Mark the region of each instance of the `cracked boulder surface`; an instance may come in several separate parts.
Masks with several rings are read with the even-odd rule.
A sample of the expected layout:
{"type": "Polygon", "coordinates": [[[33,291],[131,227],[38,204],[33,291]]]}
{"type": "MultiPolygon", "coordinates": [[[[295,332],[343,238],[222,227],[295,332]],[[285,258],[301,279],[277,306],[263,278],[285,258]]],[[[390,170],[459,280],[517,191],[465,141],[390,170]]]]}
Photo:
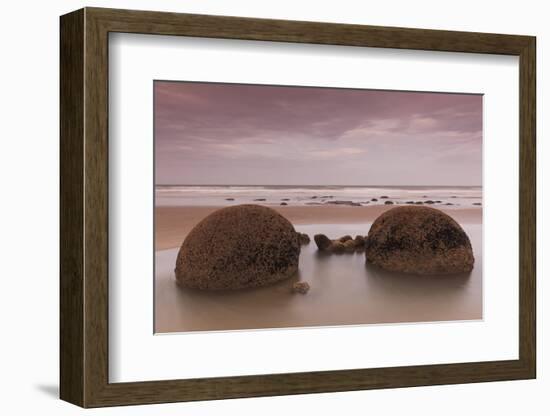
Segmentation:
{"type": "Polygon", "coordinates": [[[448,215],[439,210],[423,206],[404,206],[391,209],[380,215],[374,222],[369,231],[365,247],[366,259],[368,263],[389,271],[426,275],[438,275],[468,273],[474,268],[474,257],[469,237],[458,223],[448,215]]]}
{"type": "Polygon", "coordinates": [[[176,261],[175,273],[177,282],[183,287],[210,290],[224,290],[250,288],[268,285],[294,276],[297,272],[300,250],[299,235],[289,221],[273,209],[263,206],[249,204],[223,208],[212,213],[197,224],[188,235],[181,246],[176,261]]]}

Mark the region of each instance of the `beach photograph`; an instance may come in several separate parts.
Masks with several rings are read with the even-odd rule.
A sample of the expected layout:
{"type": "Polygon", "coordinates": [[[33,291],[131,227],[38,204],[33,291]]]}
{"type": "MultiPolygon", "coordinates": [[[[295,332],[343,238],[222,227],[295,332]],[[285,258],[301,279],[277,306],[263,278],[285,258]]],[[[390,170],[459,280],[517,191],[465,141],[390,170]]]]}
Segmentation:
{"type": "Polygon", "coordinates": [[[158,334],[194,332],[462,321],[483,319],[482,240],[483,197],[482,180],[482,94],[472,94],[172,81],[154,81],[154,149],[155,157],[154,216],[154,332],[158,334]]]}

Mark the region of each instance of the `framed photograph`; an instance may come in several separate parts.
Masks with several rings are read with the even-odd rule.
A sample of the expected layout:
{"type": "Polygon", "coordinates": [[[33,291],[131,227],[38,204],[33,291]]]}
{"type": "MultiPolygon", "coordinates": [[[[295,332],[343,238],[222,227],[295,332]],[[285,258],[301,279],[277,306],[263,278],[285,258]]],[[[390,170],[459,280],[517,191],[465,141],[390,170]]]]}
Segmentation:
{"type": "Polygon", "coordinates": [[[461,32],[90,8],[61,16],[61,211],[60,398],[83,407],[92,407],[525,379],[536,377],[535,288],[536,209],[535,176],[535,37],[461,32]]]}

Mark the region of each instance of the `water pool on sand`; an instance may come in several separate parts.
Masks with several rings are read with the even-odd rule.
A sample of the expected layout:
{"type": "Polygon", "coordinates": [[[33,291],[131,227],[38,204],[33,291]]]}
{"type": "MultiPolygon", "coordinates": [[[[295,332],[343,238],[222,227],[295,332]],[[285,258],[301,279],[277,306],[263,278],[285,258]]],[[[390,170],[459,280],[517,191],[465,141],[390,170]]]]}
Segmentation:
{"type": "Polygon", "coordinates": [[[345,235],[367,234],[371,224],[367,223],[349,224],[318,224],[296,225],[296,231],[308,233],[312,239],[309,245],[302,246],[298,274],[292,278],[267,287],[235,291],[213,292],[185,289],[176,285],[173,271],[178,249],[159,250],[155,254],[156,269],[155,284],[155,333],[254,329],[402,323],[482,319],[482,226],[478,223],[464,224],[463,227],[470,238],[475,255],[475,265],[471,274],[446,276],[420,276],[386,272],[365,264],[365,253],[323,255],[318,252],[313,239],[314,234],[323,233],[333,239],[345,235]],[[306,295],[291,294],[292,284],[299,280],[308,282],[311,288],[306,295]]]}

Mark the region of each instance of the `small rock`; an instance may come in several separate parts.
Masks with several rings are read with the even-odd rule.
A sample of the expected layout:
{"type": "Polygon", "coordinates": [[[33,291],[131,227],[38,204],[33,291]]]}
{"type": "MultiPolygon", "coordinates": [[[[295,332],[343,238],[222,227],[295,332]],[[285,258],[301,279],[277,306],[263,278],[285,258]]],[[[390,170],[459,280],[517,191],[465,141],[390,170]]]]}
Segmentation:
{"type": "Polygon", "coordinates": [[[281,202],[280,205],[285,206],[289,205],[285,202],[281,202]]]}
{"type": "Polygon", "coordinates": [[[333,241],[331,245],[331,251],[335,253],[341,253],[345,251],[346,251],[346,246],[342,243],[338,241],[333,241]]]}
{"type": "Polygon", "coordinates": [[[299,240],[301,245],[306,245],[310,243],[310,236],[309,238],[308,234],[302,233],[298,233],[299,235],[299,240]]]}
{"type": "Polygon", "coordinates": [[[311,199],[316,199],[319,197],[315,196],[312,196],[311,199]]]}
{"type": "Polygon", "coordinates": [[[341,237],[337,240],[340,242],[345,243],[345,242],[353,239],[350,235],[346,235],[341,237]]]}
{"type": "Polygon", "coordinates": [[[348,240],[343,243],[344,247],[344,250],[347,252],[354,252],[356,248],[356,245],[354,240],[350,239],[351,240],[348,240]]]}
{"type": "Polygon", "coordinates": [[[371,201],[376,202],[379,200],[375,198],[372,198],[371,201]]]}
{"type": "Polygon", "coordinates": [[[329,250],[332,245],[332,242],[326,235],[322,234],[317,234],[315,235],[314,236],[314,240],[319,250],[324,251],[325,251],[329,250]]]}
{"type": "Polygon", "coordinates": [[[407,201],[406,204],[413,204],[416,202],[412,201],[407,201]]]}
{"type": "Polygon", "coordinates": [[[282,198],[281,201],[288,201],[291,199],[287,198],[282,198]]]}
{"type": "Polygon", "coordinates": [[[395,203],[392,201],[385,201],[385,203],[383,204],[388,205],[392,205],[395,203]]]}
{"type": "Polygon", "coordinates": [[[264,198],[256,198],[258,199],[254,199],[254,201],[266,201],[266,199],[264,198]]]}
{"type": "Polygon", "coordinates": [[[449,206],[454,205],[453,203],[446,203],[445,205],[449,206]]]}
{"type": "Polygon", "coordinates": [[[388,199],[388,196],[384,195],[379,197],[382,199],[388,199]]]}
{"type": "Polygon", "coordinates": [[[335,200],[333,201],[326,201],[325,204],[336,205],[359,206],[361,206],[361,204],[357,202],[346,200],[335,200]]]}
{"type": "Polygon", "coordinates": [[[424,204],[434,204],[434,201],[430,200],[428,200],[424,202],[426,203],[424,204]]]}
{"type": "Polygon", "coordinates": [[[310,289],[310,285],[306,282],[295,282],[292,287],[292,291],[293,293],[306,294],[310,289]]]}
{"type": "Polygon", "coordinates": [[[356,251],[361,251],[365,250],[366,241],[366,237],[358,235],[357,235],[354,240],[355,246],[356,251]]]}
{"type": "Polygon", "coordinates": [[[349,205],[354,202],[352,201],[348,201],[337,200],[333,201],[329,201],[325,202],[328,204],[339,205],[349,205]]]}
{"type": "Polygon", "coordinates": [[[233,201],[236,199],[232,198],[227,198],[224,200],[229,201],[233,201]]]}
{"type": "Polygon", "coordinates": [[[473,205],[480,206],[483,204],[477,202],[475,203],[471,204],[473,205]]]}
{"type": "Polygon", "coordinates": [[[420,205],[424,203],[421,201],[416,201],[415,204],[420,205]]]}

